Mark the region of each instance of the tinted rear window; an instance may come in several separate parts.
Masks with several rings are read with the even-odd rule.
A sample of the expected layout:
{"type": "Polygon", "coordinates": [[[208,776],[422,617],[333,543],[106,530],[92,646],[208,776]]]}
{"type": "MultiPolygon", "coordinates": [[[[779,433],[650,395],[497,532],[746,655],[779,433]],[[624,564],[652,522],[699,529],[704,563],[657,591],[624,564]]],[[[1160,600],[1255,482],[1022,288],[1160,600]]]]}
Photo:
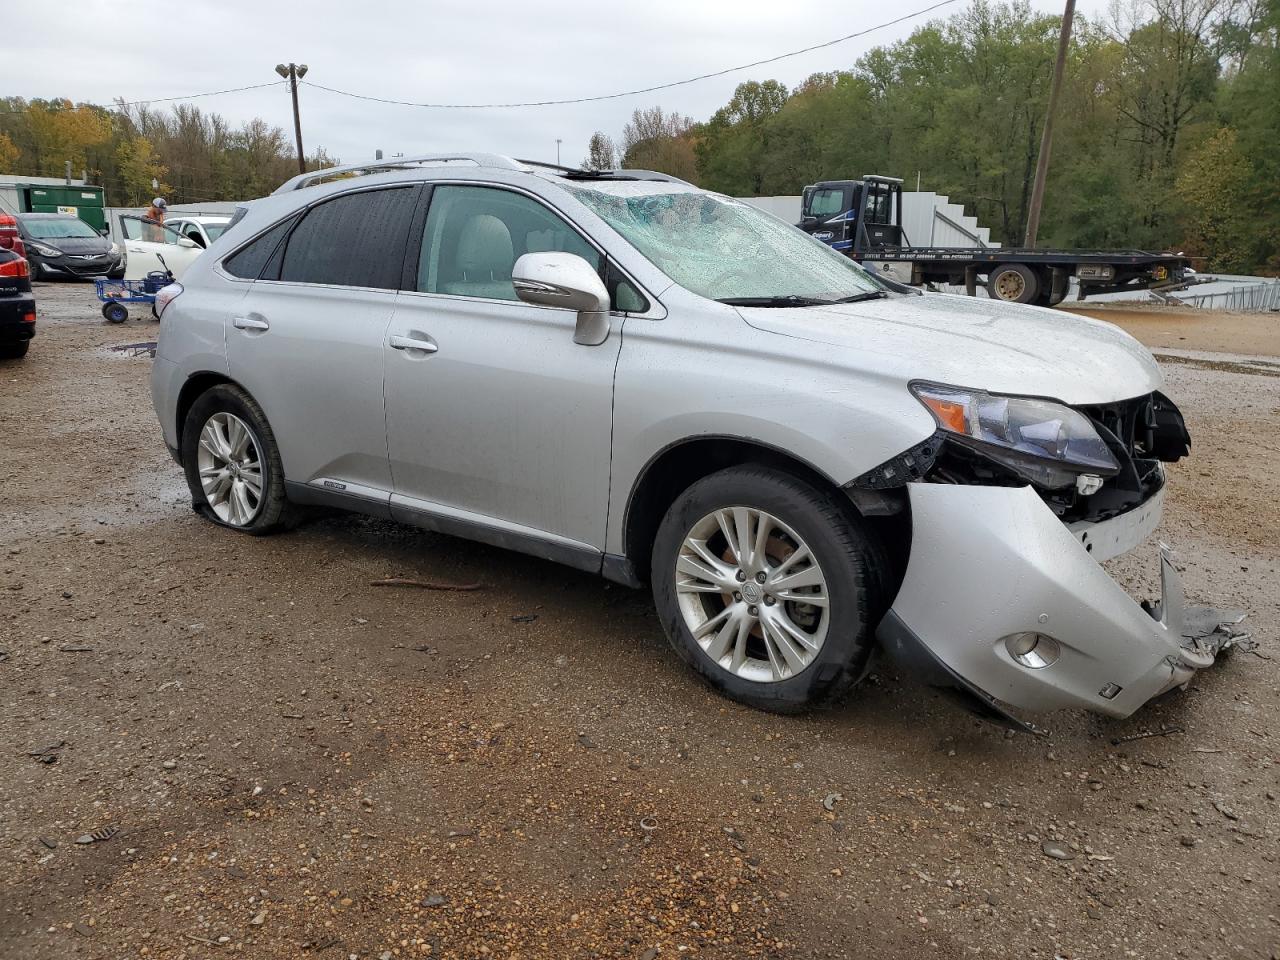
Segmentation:
{"type": "Polygon", "coordinates": [[[291,217],[264,233],[224,261],[223,268],[229,273],[237,277],[255,280],[261,276],[264,267],[297,217],[291,217]]]}
{"type": "Polygon", "coordinates": [[[287,241],[280,276],[281,281],[389,289],[398,289],[417,189],[411,186],[348,194],[319,204],[308,211],[287,241]]]}

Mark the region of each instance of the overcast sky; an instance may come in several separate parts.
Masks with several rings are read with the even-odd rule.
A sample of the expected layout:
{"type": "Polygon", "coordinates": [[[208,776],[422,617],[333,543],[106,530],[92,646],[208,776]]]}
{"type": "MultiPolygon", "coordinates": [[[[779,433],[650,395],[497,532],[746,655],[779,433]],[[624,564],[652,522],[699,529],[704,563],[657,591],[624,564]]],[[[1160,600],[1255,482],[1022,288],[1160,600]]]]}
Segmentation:
{"type": "MultiPolygon", "coordinates": [[[[37,3],[9,3],[5,9],[6,93],[28,97],[62,96],[97,103],[168,97],[272,81],[278,61],[309,64],[308,80],[357,93],[416,102],[477,103],[558,99],[605,94],[672,81],[814,45],[929,6],[937,0],[796,0],[770,4],[737,0],[646,0],[642,3],[560,0],[554,4],[484,0],[430,4],[415,0],[305,0],[296,4],[265,0],[76,0],[54,12],[37,3]]],[[[823,50],[667,91],[590,104],[517,109],[448,110],[382,105],[354,100],[303,86],[300,92],[304,145],[309,152],[318,146],[347,162],[370,158],[375,148],[407,154],[469,149],[554,161],[558,137],[566,165],[582,161],[591,132],[600,128],[616,139],[633,109],[656,104],[702,120],[727,101],[739,81],[777,78],[791,87],[811,73],[850,67],[865,50],[903,38],[930,17],[921,17],[823,50]]],[[[287,88],[280,87],[188,100],[237,124],[256,115],[289,130],[291,121],[287,88]]],[[[1078,10],[1090,15],[1103,9],[1105,0],[1080,0],[1078,10]]],[[[1031,0],[1034,9],[1058,13],[1062,0],[1031,0]]],[[[968,0],[960,0],[928,16],[941,17],[962,9],[968,0]]]]}

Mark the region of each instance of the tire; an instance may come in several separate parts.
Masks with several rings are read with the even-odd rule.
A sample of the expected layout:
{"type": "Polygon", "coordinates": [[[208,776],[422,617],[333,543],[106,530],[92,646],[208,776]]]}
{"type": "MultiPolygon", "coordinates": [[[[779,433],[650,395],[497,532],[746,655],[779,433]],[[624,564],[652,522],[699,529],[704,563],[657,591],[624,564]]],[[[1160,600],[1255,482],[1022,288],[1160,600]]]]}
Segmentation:
{"type": "Polygon", "coordinates": [[[0,359],[22,359],[27,355],[29,348],[30,340],[25,340],[20,342],[0,345],[0,359]]]}
{"type": "Polygon", "coordinates": [[[181,459],[194,508],[208,519],[220,525],[253,535],[271,534],[292,526],[296,512],[286,498],[282,463],[273,433],[261,408],[249,394],[232,384],[218,384],[202,394],[193,404],[184,422],[181,443],[181,459]],[[201,480],[201,468],[215,469],[220,463],[226,466],[224,494],[211,499],[201,480]],[[221,458],[201,442],[207,426],[215,422],[223,454],[221,458]],[[236,422],[249,433],[239,457],[230,449],[238,438],[236,422]],[[258,479],[258,492],[254,496],[252,480],[258,479]],[[260,466],[255,472],[248,465],[255,462],[260,466]]]}
{"type": "Polygon", "coordinates": [[[1015,263],[1000,265],[992,269],[988,276],[986,287],[989,295],[992,299],[1025,304],[1035,302],[1040,295],[1041,283],[1038,274],[1027,265],[1015,263]]]}
{"type": "MultiPolygon", "coordinates": [[[[651,581],[656,607],[668,638],[678,655],[724,696],[758,709],[792,714],[840,697],[861,677],[875,646],[874,631],[886,608],[888,561],[885,551],[848,503],[799,477],[757,464],[726,469],[696,482],[677,498],[660,524],[651,556],[651,581]],[[765,544],[767,582],[758,582],[759,563],[740,563],[715,515],[725,510],[731,529],[736,529],[733,508],[765,515],[776,525],[765,544]],[[800,553],[796,540],[814,557],[828,602],[826,608],[771,595],[778,578],[811,573],[804,562],[788,567],[787,556],[800,553]],[[793,642],[790,657],[770,637],[777,634],[780,613],[791,627],[805,633],[815,650],[793,642]],[[708,571],[707,554],[731,570],[714,583],[689,572],[689,561],[708,571]],[[730,626],[728,641],[715,625],[739,618],[744,606],[748,613],[745,630],[730,626]],[[693,634],[699,620],[712,629],[700,633],[707,648],[693,634]],[[742,587],[730,595],[717,586],[737,581],[742,587]],[[701,557],[685,540],[701,540],[701,557]],[[737,571],[756,570],[743,582],[737,571]],[[751,607],[752,592],[759,602],[751,607]]],[[[758,523],[747,536],[750,542],[760,533],[758,523]]],[[[797,587],[806,593],[820,588],[797,587]]]]}
{"type": "Polygon", "coordinates": [[[105,304],[102,309],[102,313],[104,317],[109,323],[118,324],[127,321],[129,317],[129,313],[128,309],[124,304],[110,302],[105,304]]]}

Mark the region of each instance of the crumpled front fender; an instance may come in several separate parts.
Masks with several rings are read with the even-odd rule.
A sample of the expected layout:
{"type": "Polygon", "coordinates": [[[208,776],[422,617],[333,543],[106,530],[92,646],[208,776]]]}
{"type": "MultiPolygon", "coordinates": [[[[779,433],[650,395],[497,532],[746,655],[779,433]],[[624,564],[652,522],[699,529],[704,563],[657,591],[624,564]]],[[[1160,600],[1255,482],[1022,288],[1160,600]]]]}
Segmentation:
{"type": "MultiPolygon", "coordinates": [[[[1206,642],[1185,635],[1187,618],[1179,575],[1167,555],[1162,557],[1163,600],[1150,612],[1130,597],[1101,567],[1081,541],[1081,532],[1068,529],[1031,488],[915,483],[907,485],[912,515],[912,544],[905,577],[879,635],[890,650],[917,644],[969,688],[1007,705],[1037,711],[1082,707],[1116,717],[1126,717],[1152,697],[1189,678],[1194,671],[1210,664],[1223,642],[1206,642]],[[1016,661],[1004,639],[1018,633],[1037,633],[1057,641],[1057,657],[1048,665],[1032,668],[1016,661]]],[[[1095,534],[1106,539],[1106,525],[1127,522],[1124,516],[1095,525],[1095,534]]],[[[1144,518],[1153,528],[1159,516],[1144,518]]],[[[1233,614],[1215,610],[1227,621],[1233,614]]]]}

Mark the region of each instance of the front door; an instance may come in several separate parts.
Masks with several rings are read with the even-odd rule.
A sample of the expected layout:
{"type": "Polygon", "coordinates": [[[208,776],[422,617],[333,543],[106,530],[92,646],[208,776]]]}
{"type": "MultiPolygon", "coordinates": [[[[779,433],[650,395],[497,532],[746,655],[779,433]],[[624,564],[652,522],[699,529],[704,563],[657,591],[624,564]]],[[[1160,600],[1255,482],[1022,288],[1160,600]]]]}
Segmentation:
{"type": "Polygon", "coordinates": [[[386,354],[388,446],[394,483],[393,516],[421,523],[423,515],[450,520],[439,527],[588,566],[603,548],[608,504],[613,378],[620,345],[620,317],[603,345],[583,346],[572,342],[576,317],[572,311],[528,305],[518,300],[510,279],[515,259],[527,252],[558,250],[581,255],[599,270],[602,255],[557,213],[529,195],[494,187],[443,185],[434,188],[422,236],[416,282],[398,300],[386,354]]]}
{"type": "Polygon", "coordinates": [[[120,225],[125,238],[126,258],[125,280],[142,280],[152,271],[170,270],[176,279],[180,279],[188,266],[203,252],[202,248],[172,228],[142,217],[125,215],[120,217],[120,225]]]}

